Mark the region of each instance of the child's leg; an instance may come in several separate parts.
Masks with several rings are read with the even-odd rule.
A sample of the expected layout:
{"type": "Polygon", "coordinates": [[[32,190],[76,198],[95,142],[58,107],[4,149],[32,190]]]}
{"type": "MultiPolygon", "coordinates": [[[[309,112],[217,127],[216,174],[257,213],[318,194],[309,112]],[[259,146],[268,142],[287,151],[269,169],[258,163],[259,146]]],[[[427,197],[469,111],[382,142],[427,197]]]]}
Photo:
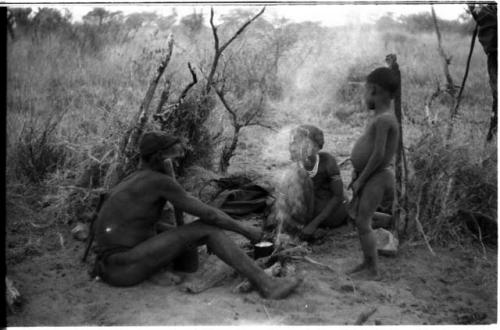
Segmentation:
{"type": "Polygon", "coordinates": [[[363,253],[363,263],[353,269],[350,273],[358,272],[364,270],[368,270],[371,276],[378,276],[378,259],[376,247],[376,239],[373,231],[371,222],[377,208],[382,200],[384,193],[392,183],[393,179],[392,171],[382,171],[381,172],[374,174],[365,185],[360,193],[359,207],[357,216],[355,220],[360,239],[361,246],[363,253]]]}

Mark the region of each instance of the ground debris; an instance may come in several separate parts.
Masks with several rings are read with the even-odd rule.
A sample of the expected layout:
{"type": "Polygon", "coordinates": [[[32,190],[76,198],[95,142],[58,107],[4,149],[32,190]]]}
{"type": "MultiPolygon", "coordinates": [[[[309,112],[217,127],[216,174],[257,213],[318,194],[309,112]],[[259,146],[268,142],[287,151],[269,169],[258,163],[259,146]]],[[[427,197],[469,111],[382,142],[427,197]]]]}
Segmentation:
{"type": "Polygon", "coordinates": [[[15,313],[19,311],[22,305],[22,301],[23,299],[21,295],[17,289],[14,285],[14,283],[11,279],[6,276],[5,278],[6,290],[6,301],[9,313],[15,313]]]}
{"type": "Polygon", "coordinates": [[[472,312],[474,313],[461,314],[457,316],[457,323],[465,325],[470,324],[478,324],[483,320],[487,318],[487,314],[483,312],[472,312]]]}
{"type": "Polygon", "coordinates": [[[369,310],[367,310],[361,313],[358,317],[355,323],[355,325],[361,325],[365,323],[369,318],[372,315],[377,311],[377,309],[376,307],[369,310]]]}
{"type": "Polygon", "coordinates": [[[72,235],[76,240],[81,241],[85,241],[87,238],[89,234],[89,226],[86,224],[79,222],[78,222],[75,227],[71,230],[72,235]]]}

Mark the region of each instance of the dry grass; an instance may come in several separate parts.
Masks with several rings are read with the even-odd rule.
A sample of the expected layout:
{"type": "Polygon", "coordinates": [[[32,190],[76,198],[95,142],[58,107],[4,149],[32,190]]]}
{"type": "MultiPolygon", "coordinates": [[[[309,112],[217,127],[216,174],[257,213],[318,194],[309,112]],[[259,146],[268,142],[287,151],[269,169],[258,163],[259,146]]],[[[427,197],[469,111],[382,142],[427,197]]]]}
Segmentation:
{"type": "MultiPolygon", "coordinates": [[[[359,89],[347,83],[361,80],[374,67],[383,66],[386,53],[396,50],[403,80],[404,141],[409,149],[410,167],[415,168],[410,187],[410,200],[415,201],[422,190],[421,212],[424,228],[434,241],[455,239],[463,234],[455,216],[459,207],[467,206],[496,218],[496,182],[496,159],[490,158],[491,167],[482,163],[488,153],[496,154],[496,145],[485,146],[483,141],[489,118],[490,99],[485,55],[480,47],[476,47],[454,135],[448,146],[438,130],[428,137],[423,127],[425,99],[435,90],[436,81],[444,81],[436,47],[435,36],[430,34],[407,35],[397,47],[390,44],[385,50],[383,32],[354,27],[331,29],[322,34],[314,34],[310,40],[300,40],[281,60],[277,76],[283,87],[281,98],[269,101],[268,119],[281,132],[277,133],[258,127],[250,127],[244,130],[235,156],[231,162],[230,171],[266,171],[287,161],[286,128],[306,122],[317,125],[326,132],[325,148],[341,160],[346,159],[366,120],[359,89]],[[300,47],[310,42],[314,49],[306,57],[300,47]],[[495,200],[486,199],[486,194],[494,194],[495,200]]],[[[91,209],[98,189],[104,185],[104,174],[110,165],[119,140],[143,98],[152,71],[158,62],[156,49],[162,47],[169,30],[154,36],[151,31],[143,31],[128,43],[108,46],[97,56],[82,53],[75,55],[70,47],[55,36],[34,44],[28,35],[10,43],[8,48],[7,179],[10,185],[21,185],[29,190],[35,183],[43,188],[40,196],[49,206],[45,211],[49,220],[66,222],[79,219],[91,209]]],[[[212,47],[210,34],[203,33],[193,39],[176,28],[174,54],[165,76],[173,80],[174,95],[190,80],[186,65],[189,60],[199,69],[206,68],[210,61],[212,47]]],[[[445,50],[453,54],[451,73],[457,83],[461,81],[468,50],[469,38],[456,34],[443,35],[445,50]]],[[[227,117],[218,103],[209,121],[212,134],[227,129],[227,117]]],[[[438,115],[438,125],[444,125],[448,116],[449,102],[444,99],[435,102],[433,109],[438,115]]],[[[200,187],[193,178],[189,189],[194,191],[200,187]]],[[[205,172],[199,178],[210,178],[217,175],[205,172]]],[[[8,203],[18,203],[9,194],[8,203]]],[[[415,202],[408,213],[415,214],[415,202]]]]}

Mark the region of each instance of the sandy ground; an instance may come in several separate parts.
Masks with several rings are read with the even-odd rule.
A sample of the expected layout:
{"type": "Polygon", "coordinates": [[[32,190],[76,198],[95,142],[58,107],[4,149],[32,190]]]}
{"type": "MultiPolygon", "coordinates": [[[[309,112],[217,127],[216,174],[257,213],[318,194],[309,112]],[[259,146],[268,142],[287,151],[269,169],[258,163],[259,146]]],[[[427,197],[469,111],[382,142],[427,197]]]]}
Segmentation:
{"type": "MultiPolygon", "coordinates": [[[[8,326],[179,325],[244,325],[255,324],[278,325],[353,325],[361,313],[378,308],[365,324],[399,325],[446,324],[497,324],[497,247],[487,248],[485,256],[479,246],[449,246],[445,248],[434,247],[435,257],[419,242],[402,244],[397,257],[380,257],[382,281],[352,280],[343,273],[361,260],[361,253],[356,232],[351,226],[345,226],[328,232],[322,243],[315,244],[309,257],[333,267],[335,271],[303,261],[294,261],[297,273],[306,275],[303,284],[288,299],[276,301],[263,299],[255,292],[244,294],[231,291],[242,279],[237,277],[227,278],[221,285],[197,294],[184,293],[181,289],[182,285],[162,284],[167,281],[149,280],[132,288],[116,288],[91,279],[88,274],[90,263],[84,265],[80,260],[84,250],[84,243],[73,239],[70,233],[71,227],[65,224],[53,224],[44,228],[31,225],[30,221],[51,222],[42,214],[10,212],[8,203],[7,240],[7,271],[24,297],[24,303],[20,311],[7,317],[8,326]]],[[[232,168],[240,171],[250,169],[263,173],[272,170],[269,161],[257,161],[256,150],[248,150],[235,155],[232,168]]],[[[347,157],[353,141],[351,134],[343,134],[327,133],[328,146],[336,146],[335,154],[340,162],[347,157]]],[[[285,158],[287,149],[282,146],[271,149],[272,153],[282,150],[285,158]]],[[[349,180],[348,168],[342,168],[342,179],[349,180]]],[[[245,244],[245,239],[233,234],[239,245],[245,244]]],[[[260,142],[254,139],[253,144],[257,147],[260,142]]]]}
{"type": "Polygon", "coordinates": [[[24,297],[24,303],[20,311],[7,317],[8,326],[179,325],[239,325],[256,324],[279,325],[339,325],[354,324],[359,314],[376,307],[376,311],[365,324],[397,325],[402,324],[446,324],[475,323],[488,324],[497,322],[497,261],[496,250],[489,250],[486,258],[479,252],[467,251],[460,247],[443,249],[435,248],[437,256],[433,257],[422,244],[403,245],[397,257],[381,257],[382,281],[350,280],[343,272],[357,263],[360,257],[359,243],[353,227],[347,226],[330,231],[321,244],[312,245],[311,258],[332,266],[337,272],[303,261],[295,261],[297,272],[305,274],[304,283],[288,299],[276,301],[263,299],[255,292],[244,294],[230,291],[242,280],[238,277],[225,279],[221,285],[198,294],[189,294],[180,290],[181,285],[167,285],[150,280],[132,288],[116,288],[99,281],[92,281],[88,274],[89,265],[79,262],[85,245],[71,238],[68,228],[62,227],[45,231],[39,236],[47,243],[40,245],[45,249],[33,254],[32,249],[15,244],[16,231],[8,233],[8,242],[13,249],[7,251],[7,271],[24,297]]]}

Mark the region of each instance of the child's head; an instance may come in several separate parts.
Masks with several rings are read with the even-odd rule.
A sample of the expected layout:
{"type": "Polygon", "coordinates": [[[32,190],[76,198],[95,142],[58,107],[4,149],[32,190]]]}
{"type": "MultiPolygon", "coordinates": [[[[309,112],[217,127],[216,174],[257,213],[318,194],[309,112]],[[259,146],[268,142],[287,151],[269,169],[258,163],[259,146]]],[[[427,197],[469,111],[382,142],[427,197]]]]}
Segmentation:
{"type": "Polygon", "coordinates": [[[372,71],[366,78],[365,93],[364,98],[368,109],[373,110],[389,104],[391,99],[393,99],[398,87],[398,82],[393,72],[389,68],[381,67],[372,71]]]}
{"type": "Polygon", "coordinates": [[[315,157],[318,152],[323,148],[324,140],[324,136],[322,130],[312,125],[301,125],[296,128],[292,130],[290,142],[289,147],[291,159],[294,161],[298,161],[299,160],[303,161],[308,158],[315,157]]]}

